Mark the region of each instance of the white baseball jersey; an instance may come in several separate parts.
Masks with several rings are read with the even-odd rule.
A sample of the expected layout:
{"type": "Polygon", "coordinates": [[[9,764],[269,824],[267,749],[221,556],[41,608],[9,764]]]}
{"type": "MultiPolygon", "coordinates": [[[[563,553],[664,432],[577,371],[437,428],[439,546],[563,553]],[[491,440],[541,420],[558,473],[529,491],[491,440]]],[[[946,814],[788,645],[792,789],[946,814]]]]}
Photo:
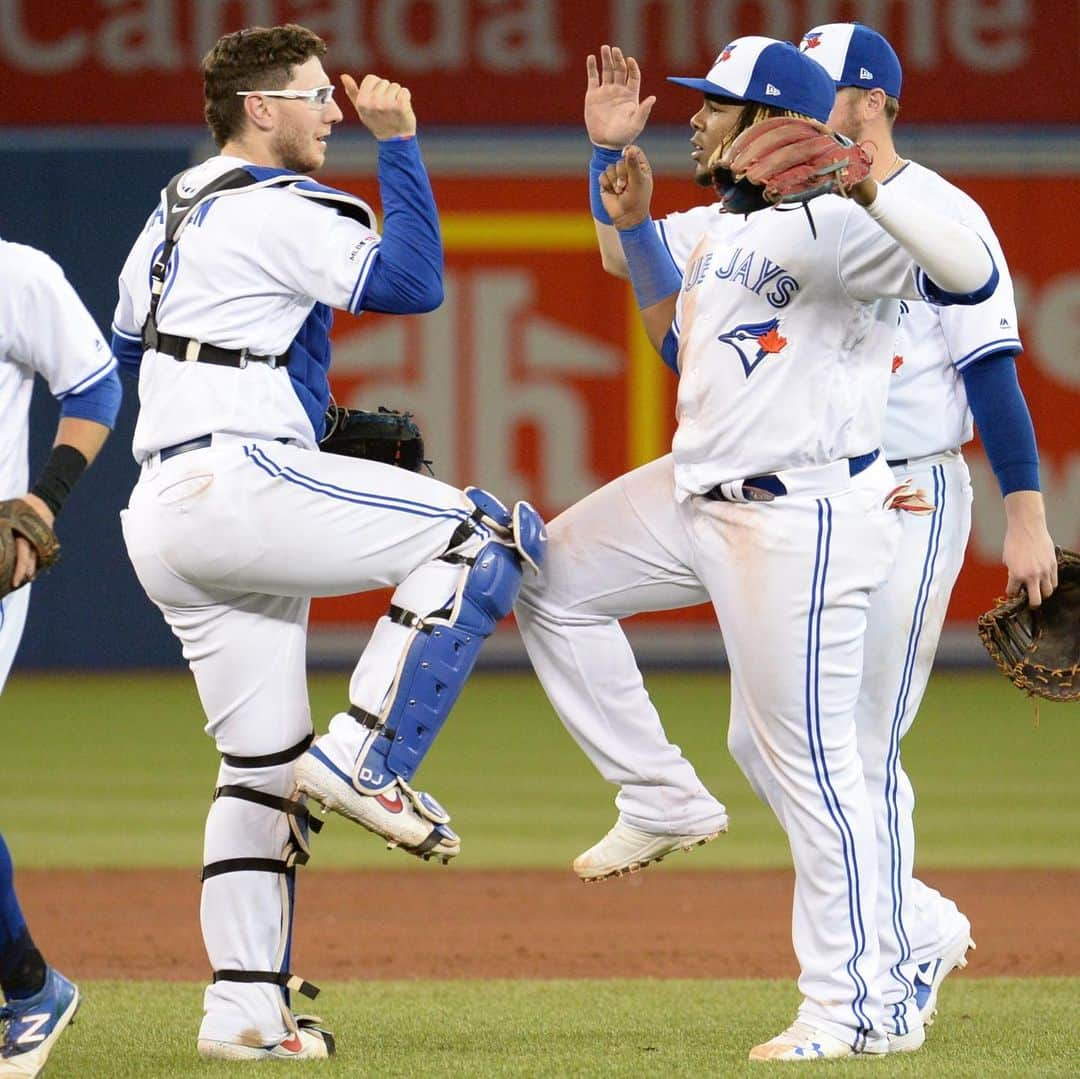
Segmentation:
{"type": "Polygon", "coordinates": [[[903,304],[894,348],[893,373],[890,381],[884,447],[888,459],[912,459],[957,449],[973,437],[972,420],[961,375],[962,369],[996,350],[1021,350],[1012,282],[999,241],[981,208],[970,197],[934,172],[911,161],[888,182],[963,221],[980,234],[990,250],[1000,273],[996,291],[986,300],[974,306],[937,306],[924,303],[903,304]]]}
{"type": "Polygon", "coordinates": [[[44,377],[54,397],[61,400],[71,392],[86,390],[111,372],[117,364],[98,327],[57,264],[49,256],[32,247],[0,240],[0,437],[0,499],[23,494],[29,488],[28,459],[29,411],[35,373],[44,377]]]}
{"type": "MultiPolygon", "coordinates": [[[[882,446],[888,459],[912,459],[958,448],[972,438],[972,421],[960,372],[971,363],[1001,349],[1020,349],[1012,281],[998,240],[982,209],[966,194],[938,174],[912,161],[887,181],[971,226],[987,243],[1000,273],[998,287],[990,298],[974,306],[939,306],[919,301],[903,300],[893,351],[893,369],[889,384],[882,446]]],[[[683,271],[704,231],[725,218],[714,204],[671,214],[655,224],[679,271],[683,271]]],[[[819,200],[810,206],[816,222],[819,200]]]]}
{"type": "MultiPolygon", "coordinates": [[[[200,207],[182,234],[172,256],[156,318],[159,331],[230,349],[247,348],[256,355],[284,354],[317,302],[355,312],[379,245],[379,235],[345,214],[333,213],[284,187],[265,187],[219,195],[200,207]]],[[[259,363],[244,368],[208,367],[149,351],[140,363],[140,413],[132,446],[140,463],[157,450],[214,432],[264,438],[286,438],[312,448],[318,435],[292,384],[288,370],[259,363]]],[[[161,206],[152,214],[122,269],[113,331],[123,338],[138,342],[150,305],[150,267],[164,240],[164,220],[161,206]]],[[[195,191],[223,173],[246,163],[236,158],[217,156],[189,171],[183,183],[195,191]]]]}
{"type": "Polygon", "coordinates": [[[794,468],[819,465],[864,454],[880,446],[891,349],[901,297],[920,299],[920,271],[909,254],[856,204],[829,197],[812,205],[816,240],[804,213],[774,209],[747,216],[713,214],[686,262],[673,325],[679,341],[678,427],[672,444],[679,497],[705,492],[719,483],[794,468]]]}

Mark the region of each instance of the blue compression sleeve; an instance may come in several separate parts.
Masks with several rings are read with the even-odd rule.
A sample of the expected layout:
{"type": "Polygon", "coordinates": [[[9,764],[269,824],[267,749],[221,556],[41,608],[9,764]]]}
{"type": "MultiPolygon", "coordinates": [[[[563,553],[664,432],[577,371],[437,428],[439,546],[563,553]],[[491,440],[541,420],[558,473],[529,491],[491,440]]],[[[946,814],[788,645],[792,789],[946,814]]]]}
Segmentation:
{"type": "Polygon", "coordinates": [[[677,375],[679,374],[678,359],[678,342],[673,329],[669,329],[662,343],[661,354],[661,358],[666,366],[668,367],[677,375]]]}
{"type": "Polygon", "coordinates": [[[61,416],[85,419],[99,423],[111,429],[113,428],[122,398],[122,388],[116,369],[113,370],[84,391],[68,393],[61,401],[61,416]]]}
{"type": "Polygon", "coordinates": [[[961,373],[970,406],[979,434],[1003,496],[1019,490],[1040,490],[1037,444],[1029,411],[1018,382],[1014,351],[994,352],[962,369],[961,373]]]}
{"type": "Polygon", "coordinates": [[[143,348],[141,339],[122,334],[114,328],[112,334],[111,349],[118,362],[120,369],[123,374],[137,379],[143,354],[143,348]]]}
{"type": "Polygon", "coordinates": [[[620,239],[639,308],[643,310],[680,291],[682,277],[659,237],[651,219],[647,219],[638,225],[619,233],[620,239]]]}
{"type": "Polygon", "coordinates": [[[589,167],[589,190],[591,211],[594,219],[605,225],[611,225],[612,221],[603,204],[599,183],[600,177],[609,165],[618,162],[622,156],[621,151],[593,145],[593,152],[589,167]]]}
{"type": "Polygon", "coordinates": [[[443,251],[436,205],[428,176],[415,138],[379,141],[378,146],[378,177],[384,217],[380,247],[363,292],[354,309],[400,314],[421,313],[436,309],[443,301],[443,251]]]}

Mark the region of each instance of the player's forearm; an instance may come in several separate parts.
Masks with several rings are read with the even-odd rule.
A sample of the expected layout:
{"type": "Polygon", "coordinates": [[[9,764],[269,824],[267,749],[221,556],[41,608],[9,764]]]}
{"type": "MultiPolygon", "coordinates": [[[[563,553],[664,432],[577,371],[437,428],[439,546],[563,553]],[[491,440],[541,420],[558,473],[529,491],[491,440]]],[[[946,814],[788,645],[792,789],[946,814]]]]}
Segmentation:
{"type": "Polygon", "coordinates": [[[379,142],[378,174],[384,217],[378,260],[370,275],[361,304],[364,309],[397,313],[421,313],[438,307],[442,303],[444,262],[440,227],[433,192],[415,139],[379,142]]]}
{"type": "Polygon", "coordinates": [[[624,280],[630,280],[630,275],[617,230],[611,225],[606,225],[594,219],[596,233],[604,270],[611,275],[624,280]]]}
{"type": "Polygon", "coordinates": [[[70,446],[80,452],[86,459],[88,465],[93,462],[105,443],[110,432],[110,427],[95,421],[74,417],[66,416],[60,418],[53,446],[70,446]]]}
{"type": "Polygon", "coordinates": [[[1015,492],[1039,492],[1038,453],[1033,424],[1018,381],[1014,353],[1003,351],[993,353],[962,369],[961,373],[969,405],[989,460],[1003,495],[1008,496],[1015,492]]]}
{"type": "Polygon", "coordinates": [[[977,303],[991,295],[997,283],[998,271],[985,244],[974,230],[911,198],[894,187],[875,183],[876,191],[872,200],[865,208],[872,218],[908,252],[937,289],[947,294],[951,302],[977,303]]]}

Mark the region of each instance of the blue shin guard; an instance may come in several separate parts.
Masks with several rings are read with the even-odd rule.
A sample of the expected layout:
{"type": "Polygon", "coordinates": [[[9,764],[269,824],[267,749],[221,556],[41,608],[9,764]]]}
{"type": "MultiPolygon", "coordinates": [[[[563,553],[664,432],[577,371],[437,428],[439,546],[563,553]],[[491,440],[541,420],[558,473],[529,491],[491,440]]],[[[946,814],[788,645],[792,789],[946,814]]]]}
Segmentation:
{"type": "Polygon", "coordinates": [[[468,567],[451,608],[423,618],[403,611],[396,617],[415,631],[395,686],[393,702],[367,748],[353,781],[375,794],[395,777],[410,782],[457,700],[483,644],[503,617],[509,614],[520,588],[524,564],[537,570],[542,563],[546,538],[542,519],[528,503],[518,502],[512,512],[487,493],[471,487],[467,493],[478,508],[477,518],[497,536],[484,543],[472,558],[461,560],[468,567]]]}

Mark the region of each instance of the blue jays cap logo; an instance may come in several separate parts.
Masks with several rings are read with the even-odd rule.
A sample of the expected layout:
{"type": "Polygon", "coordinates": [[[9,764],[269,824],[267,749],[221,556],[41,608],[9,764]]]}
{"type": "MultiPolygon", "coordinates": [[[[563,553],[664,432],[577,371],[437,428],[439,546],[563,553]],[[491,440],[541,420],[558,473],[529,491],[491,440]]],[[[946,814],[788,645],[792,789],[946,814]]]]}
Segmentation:
{"type": "Polygon", "coordinates": [[[804,51],[818,47],[821,43],[822,36],[821,32],[810,32],[804,36],[801,43],[801,47],[804,51]]]}
{"type": "Polygon", "coordinates": [[[779,333],[780,319],[773,319],[756,323],[741,324],[726,333],[719,335],[717,339],[731,346],[738,353],[747,379],[766,356],[779,353],[787,346],[788,340],[779,333]],[[748,354],[754,344],[758,345],[752,359],[748,354]]]}
{"type": "Polygon", "coordinates": [[[724,62],[730,59],[735,49],[738,47],[736,43],[727,44],[713,63],[717,63],[724,62]]]}

